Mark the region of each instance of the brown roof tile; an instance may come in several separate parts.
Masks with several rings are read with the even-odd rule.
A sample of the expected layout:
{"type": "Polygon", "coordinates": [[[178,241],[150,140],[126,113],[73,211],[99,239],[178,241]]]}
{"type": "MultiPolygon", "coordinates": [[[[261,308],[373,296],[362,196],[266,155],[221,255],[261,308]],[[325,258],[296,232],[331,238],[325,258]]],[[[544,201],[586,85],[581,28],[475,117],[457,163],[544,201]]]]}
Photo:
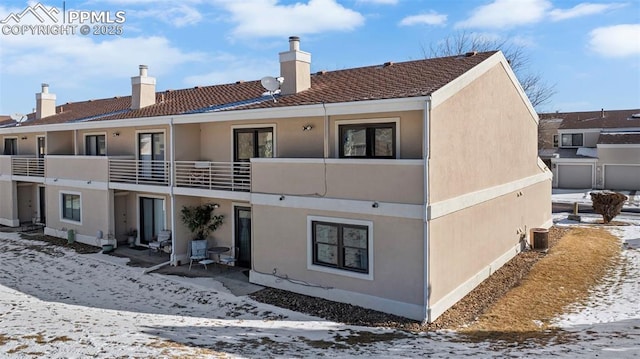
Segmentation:
{"type": "MultiPolygon", "coordinates": [[[[218,109],[226,111],[245,109],[266,108],[304,105],[413,97],[429,95],[493,55],[495,51],[466,56],[458,56],[394,63],[390,66],[372,66],[311,74],[311,88],[296,94],[277,96],[277,102],[271,101],[270,96],[264,101],[218,109]]],[[[130,110],[131,96],[117,97],[64,104],[56,106],[56,114],[34,122],[34,113],[29,115],[29,119],[23,123],[24,126],[82,121],[92,121],[137,118],[182,114],[200,110],[212,106],[223,106],[262,97],[265,91],[258,80],[227,84],[156,92],[156,104],[137,110],[130,110]]]]}
{"type": "Polygon", "coordinates": [[[539,114],[540,120],[555,119],[563,119],[559,129],[576,129],[599,128],[619,128],[640,127],[640,109],[631,109],[629,110],[604,110],[604,118],[603,111],[578,112],[558,113],[547,113],[539,114]],[[631,116],[638,113],[638,117],[631,116]]]}
{"type": "Polygon", "coordinates": [[[610,133],[604,134],[606,133],[600,134],[598,140],[598,144],[640,144],[640,133],[610,133]]]}

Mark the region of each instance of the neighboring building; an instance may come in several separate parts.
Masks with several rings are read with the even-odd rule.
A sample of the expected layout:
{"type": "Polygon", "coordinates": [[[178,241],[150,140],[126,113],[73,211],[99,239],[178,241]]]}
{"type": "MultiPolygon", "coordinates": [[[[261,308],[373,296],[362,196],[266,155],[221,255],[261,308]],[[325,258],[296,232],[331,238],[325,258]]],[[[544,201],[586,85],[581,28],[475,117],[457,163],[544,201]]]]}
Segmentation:
{"type": "Polygon", "coordinates": [[[640,190],[640,109],[607,111],[603,110],[587,112],[556,113],[540,114],[539,141],[539,155],[552,170],[554,175],[553,186],[558,188],[583,189],[640,190]]]}
{"type": "MultiPolygon", "coordinates": [[[[282,88],[271,95],[256,81],[155,92],[155,79],[147,75],[146,65],[132,81],[132,95],[57,105],[46,84],[36,97],[37,111],[19,126],[0,128],[4,148],[11,148],[12,154],[0,156],[0,223],[13,226],[34,220],[45,224],[45,233],[65,238],[72,229],[76,240],[97,246],[100,232],[124,242],[130,228],[137,229],[136,243],[144,246],[164,228],[173,230],[171,264],[185,263],[192,235],[178,218],[182,206],[213,202],[221,205],[217,212],[226,215],[226,221],[209,241],[240,249],[237,265],[250,269],[250,282],[363,306],[419,320],[432,321],[521,250],[531,228],[551,226],[551,174],[538,158],[536,149],[538,118],[502,53],[488,52],[310,74],[311,54],[299,50],[299,39],[291,37],[289,51],[280,54],[282,88]]],[[[271,77],[266,87],[278,86],[271,77]]]]}

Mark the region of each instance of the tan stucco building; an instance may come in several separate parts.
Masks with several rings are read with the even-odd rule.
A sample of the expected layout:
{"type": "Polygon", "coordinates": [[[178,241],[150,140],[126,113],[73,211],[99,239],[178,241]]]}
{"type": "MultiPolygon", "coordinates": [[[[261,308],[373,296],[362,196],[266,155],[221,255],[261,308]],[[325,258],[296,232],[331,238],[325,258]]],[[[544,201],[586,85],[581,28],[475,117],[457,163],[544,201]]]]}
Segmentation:
{"type": "Polygon", "coordinates": [[[532,228],[551,226],[551,174],[537,156],[538,117],[501,52],[490,52],[333,71],[310,72],[311,55],[299,49],[299,38],[291,37],[289,50],[280,54],[282,78],[265,80],[266,87],[283,85],[268,92],[256,81],[157,92],[145,65],[132,80],[132,95],[128,96],[50,106],[55,97],[46,85],[36,97],[40,110],[21,124],[6,122],[0,129],[4,154],[0,158],[0,224],[13,226],[32,221],[43,222],[47,234],[66,238],[72,229],[78,241],[99,246],[100,234],[123,243],[131,229],[137,229],[136,244],[146,246],[163,228],[172,230],[171,264],[187,263],[189,243],[193,236],[178,218],[182,206],[214,202],[227,220],[209,239],[211,245],[226,245],[239,251],[238,265],[249,269],[250,282],[357,305],[420,320],[432,321],[522,249],[532,228]]]}

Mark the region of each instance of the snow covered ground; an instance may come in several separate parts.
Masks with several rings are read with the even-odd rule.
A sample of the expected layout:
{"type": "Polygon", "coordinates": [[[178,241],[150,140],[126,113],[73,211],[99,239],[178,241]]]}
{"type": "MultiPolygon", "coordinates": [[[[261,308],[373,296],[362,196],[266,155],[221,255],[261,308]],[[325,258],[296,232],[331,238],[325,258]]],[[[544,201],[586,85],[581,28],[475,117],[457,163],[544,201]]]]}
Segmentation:
{"type": "MultiPolygon", "coordinates": [[[[262,358],[336,357],[397,358],[431,357],[435,358],[544,357],[572,358],[577,357],[628,358],[640,356],[640,304],[633,299],[640,293],[640,253],[638,249],[625,249],[626,265],[611,279],[613,284],[595,293],[589,307],[557,319],[565,332],[541,343],[533,340],[515,344],[484,341],[472,343],[456,333],[446,332],[415,334],[380,328],[367,328],[340,324],[256,302],[246,297],[236,297],[213,279],[203,278],[188,280],[154,274],[144,274],[142,268],[128,267],[122,259],[100,254],[83,255],[44,243],[20,239],[18,234],[0,232],[0,358],[104,358],[125,357],[148,358],[262,358]]],[[[616,227],[615,231],[624,239],[640,238],[640,221],[632,226],[616,227]]]]}
{"type": "MultiPolygon", "coordinates": [[[[580,190],[558,189],[553,189],[552,196],[552,203],[561,203],[570,204],[577,203],[585,205],[593,205],[589,194],[593,190],[580,190]]],[[[636,192],[632,193],[628,191],[619,191],[628,197],[628,201],[624,204],[623,208],[628,209],[636,209],[640,208],[640,193],[636,192]]]]}

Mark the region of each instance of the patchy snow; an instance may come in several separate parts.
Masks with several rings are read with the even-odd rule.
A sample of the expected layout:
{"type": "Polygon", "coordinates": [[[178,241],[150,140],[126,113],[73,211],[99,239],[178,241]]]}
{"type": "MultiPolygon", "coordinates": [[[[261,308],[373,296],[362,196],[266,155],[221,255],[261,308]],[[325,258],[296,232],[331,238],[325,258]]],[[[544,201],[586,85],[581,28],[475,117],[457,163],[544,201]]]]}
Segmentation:
{"type": "MultiPolygon", "coordinates": [[[[312,357],[366,358],[465,357],[483,358],[502,357],[550,357],[571,358],[578,357],[625,358],[640,355],[640,313],[628,301],[613,307],[613,297],[620,298],[633,291],[640,292],[637,283],[633,283],[640,273],[638,266],[628,266],[626,273],[621,272],[614,290],[603,292],[597,316],[587,314],[563,317],[561,323],[569,331],[541,343],[533,339],[518,343],[472,342],[453,332],[422,333],[417,334],[382,328],[367,328],[341,324],[256,302],[247,297],[237,297],[230,293],[218,282],[210,278],[183,279],[176,277],[145,273],[141,268],[129,267],[120,259],[102,254],[83,255],[41,242],[22,239],[16,233],[0,233],[0,358],[40,357],[55,358],[106,358],[121,357],[154,358],[189,357],[195,358],[312,357]]],[[[630,229],[621,229],[625,238],[634,236],[630,229]]]]}
{"type": "MultiPolygon", "coordinates": [[[[599,190],[579,190],[557,189],[553,189],[552,194],[552,203],[559,203],[570,204],[577,203],[591,206],[592,204],[590,192],[599,190]]],[[[622,208],[631,209],[640,208],[640,193],[636,192],[633,194],[629,191],[618,191],[629,198],[622,208]]]]}
{"type": "Polygon", "coordinates": [[[576,151],[577,156],[578,155],[588,157],[597,158],[598,153],[597,152],[597,148],[581,147],[576,151]]]}

